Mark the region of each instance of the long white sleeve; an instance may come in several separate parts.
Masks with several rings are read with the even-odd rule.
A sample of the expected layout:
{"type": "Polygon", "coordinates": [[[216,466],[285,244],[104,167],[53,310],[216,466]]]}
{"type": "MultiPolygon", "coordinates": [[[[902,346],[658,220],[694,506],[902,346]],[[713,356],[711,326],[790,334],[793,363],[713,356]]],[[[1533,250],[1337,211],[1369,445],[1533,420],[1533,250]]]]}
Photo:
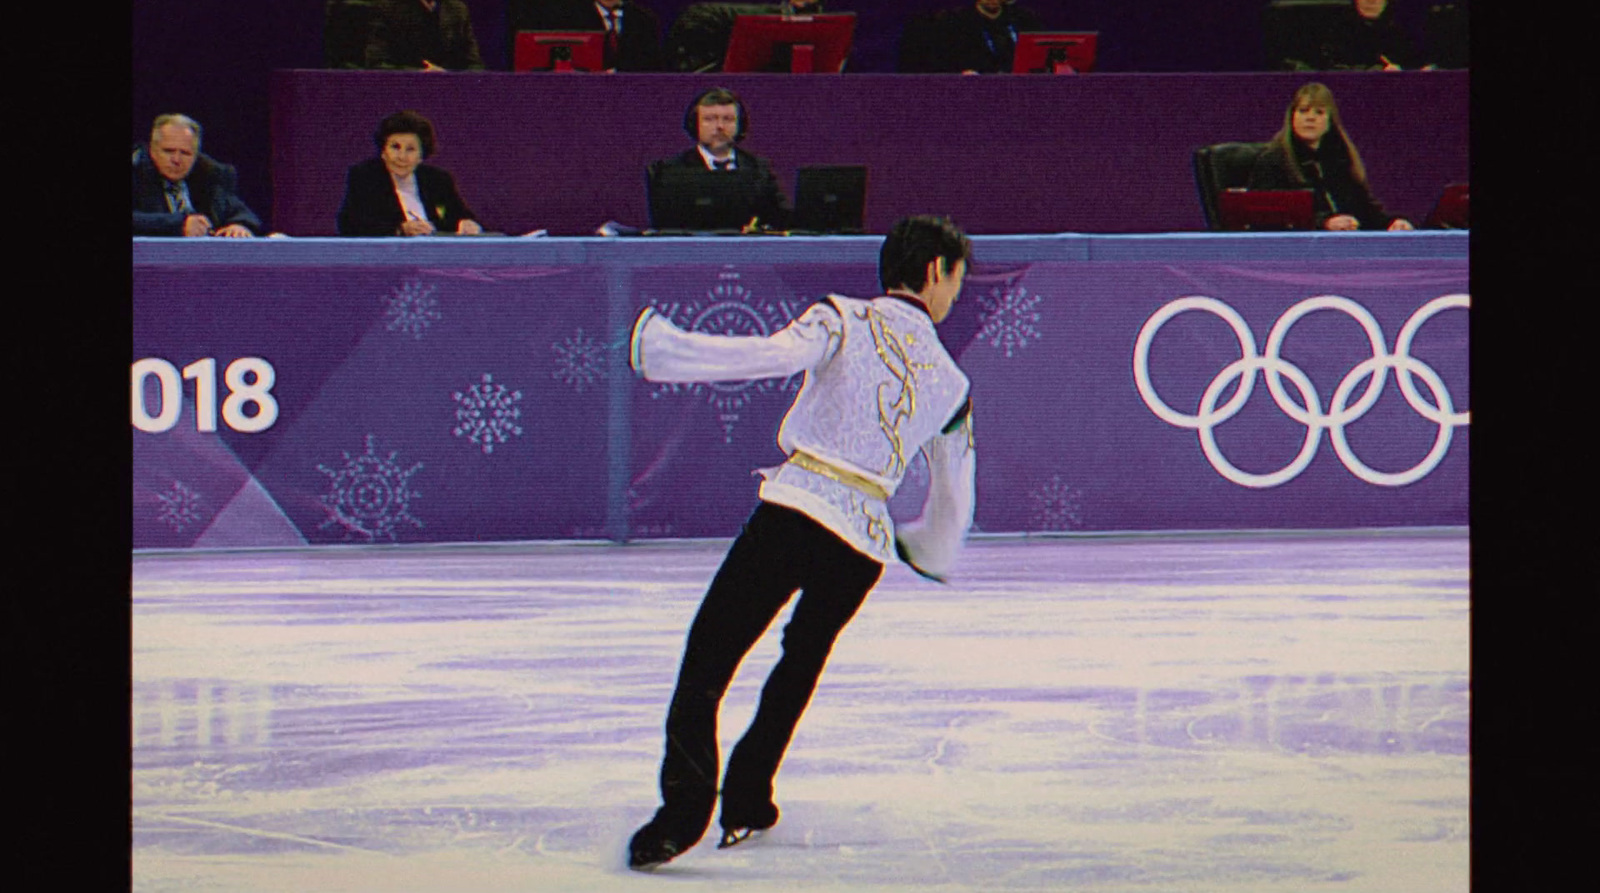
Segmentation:
{"type": "Polygon", "coordinates": [[[822,365],[838,347],[842,325],[838,312],[825,302],[819,302],[782,330],[770,336],[731,336],[685,331],[674,326],[654,308],[644,308],[635,324],[630,341],[630,366],[646,380],[664,382],[698,382],[748,380],[789,376],[822,365]]]}
{"type": "Polygon", "coordinates": [[[972,522],[975,504],[975,473],[976,459],[971,430],[972,419],[969,412],[954,430],[934,437],[923,448],[930,474],[929,489],[921,515],[917,520],[897,526],[897,540],[904,560],[920,573],[941,580],[955,563],[972,522]]]}

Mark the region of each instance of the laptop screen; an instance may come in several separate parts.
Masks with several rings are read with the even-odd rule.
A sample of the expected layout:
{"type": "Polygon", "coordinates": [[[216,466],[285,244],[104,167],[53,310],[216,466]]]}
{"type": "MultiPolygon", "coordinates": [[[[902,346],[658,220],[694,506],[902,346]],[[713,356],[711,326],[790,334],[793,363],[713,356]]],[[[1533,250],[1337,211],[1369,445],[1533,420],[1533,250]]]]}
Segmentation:
{"type": "Polygon", "coordinates": [[[862,165],[804,166],[797,173],[793,230],[829,233],[860,233],[863,229],[867,168],[862,165]]]}
{"type": "Polygon", "coordinates": [[[684,167],[667,166],[647,180],[649,210],[652,229],[698,231],[738,230],[748,223],[750,203],[748,187],[743,178],[727,173],[684,167]]]}

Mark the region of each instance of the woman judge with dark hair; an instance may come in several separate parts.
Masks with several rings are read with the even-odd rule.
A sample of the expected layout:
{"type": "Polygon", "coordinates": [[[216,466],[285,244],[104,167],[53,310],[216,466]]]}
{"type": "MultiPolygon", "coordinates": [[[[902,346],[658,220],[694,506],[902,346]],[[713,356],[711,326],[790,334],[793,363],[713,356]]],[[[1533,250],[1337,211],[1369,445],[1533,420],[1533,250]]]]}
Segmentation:
{"type": "Polygon", "coordinates": [[[1359,154],[1343,127],[1331,90],[1319,83],[1308,83],[1296,91],[1285,113],[1284,124],[1255,163],[1247,186],[1251,189],[1313,189],[1317,228],[1330,230],[1385,229],[1393,231],[1414,229],[1408,220],[1387,214],[1370,192],[1365,169],[1359,154]]]}
{"type": "Polygon", "coordinates": [[[422,161],[435,152],[436,144],[432,122],[414,111],[401,111],[384,118],[373,137],[379,156],[356,164],[349,169],[346,194],[338,216],[338,231],[341,236],[406,236],[429,235],[440,231],[474,235],[484,231],[459,195],[449,172],[422,161]]]}

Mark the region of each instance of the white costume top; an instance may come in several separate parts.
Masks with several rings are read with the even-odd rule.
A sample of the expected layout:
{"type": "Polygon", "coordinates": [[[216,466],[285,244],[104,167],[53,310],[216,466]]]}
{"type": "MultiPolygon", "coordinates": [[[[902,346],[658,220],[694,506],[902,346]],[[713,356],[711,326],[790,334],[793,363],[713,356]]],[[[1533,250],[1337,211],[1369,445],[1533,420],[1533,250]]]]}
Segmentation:
{"type": "Polygon", "coordinates": [[[969,381],[938,340],[932,319],[920,305],[894,296],[865,300],[829,295],[780,331],[768,337],[725,336],[679,330],[650,307],[635,322],[630,345],[630,366],[647,380],[674,382],[744,380],[805,374],[801,390],[779,429],[778,444],[790,460],[761,472],[760,499],[805,513],[866,555],[885,563],[896,561],[896,539],[913,568],[936,579],[952,565],[971,522],[974,503],[975,456],[967,400],[969,381]],[[931,486],[921,517],[896,531],[886,506],[919,448],[927,456],[931,486]]]}

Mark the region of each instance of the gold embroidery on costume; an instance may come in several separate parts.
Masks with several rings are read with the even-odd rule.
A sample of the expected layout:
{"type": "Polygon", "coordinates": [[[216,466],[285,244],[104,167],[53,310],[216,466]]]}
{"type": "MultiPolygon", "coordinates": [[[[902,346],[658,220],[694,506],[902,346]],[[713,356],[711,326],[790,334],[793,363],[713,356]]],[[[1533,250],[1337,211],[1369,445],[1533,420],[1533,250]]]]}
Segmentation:
{"type": "Polygon", "coordinates": [[[880,486],[872,481],[845,469],[835,466],[805,452],[797,450],[789,457],[789,461],[798,467],[850,487],[871,497],[886,502],[890,495],[880,486]]]}
{"type": "Polygon", "coordinates": [[[808,340],[813,336],[812,329],[818,326],[822,329],[828,342],[841,341],[844,333],[834,326],[832,317],[824,313],[808,313],[794,321],[797,335],[808,340]]]}
{"type": "Polygon", "coordinates": [[[885,391],[893,385],[888,382],[881,383],[877,390],[880,427],[888,440],[892,451],[890,466],[882,474],[892,478],[902,474],[907,466],[903,445],[899,432],[901,423],[915,414],[916,373],[918,369],[932,369],[934,364],[913,362],[900,340],[888,327],[882,313],[872,312],[867,317],[877,353],[888,371],[899,383],[899,391],[889,403],[885,404],[885,391]]]}
{"type": "Polygon", "coordinates": [[[865,531],[869,539],[882,549],[887,550],[890,545],[888,532],[886,527],[876,515],[869,510],[867,505],[860,502],[852,496],[850,500],[852,507],[856,508],[866,520],[865,531]]]}

